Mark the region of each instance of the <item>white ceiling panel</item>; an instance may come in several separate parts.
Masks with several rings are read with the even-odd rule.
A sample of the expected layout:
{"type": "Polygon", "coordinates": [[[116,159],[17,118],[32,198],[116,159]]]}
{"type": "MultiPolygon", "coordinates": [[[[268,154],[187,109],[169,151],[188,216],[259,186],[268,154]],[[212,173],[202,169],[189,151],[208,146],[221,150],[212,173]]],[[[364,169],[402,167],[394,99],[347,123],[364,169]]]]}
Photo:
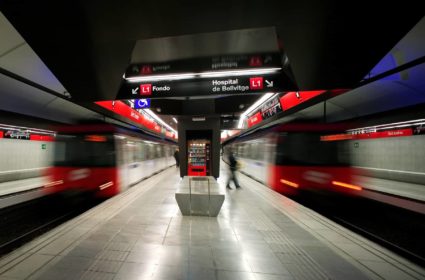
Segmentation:
{"type": "Polygon", "coordinates": [[[6,54],[10,51],[19,46],[25,43],[24,39],[23,39],[1,12],[0,13],[0,39],[1,37],[0,44],[0,57],[4,56],[6,54]]]}
{"type": "Polygon", "coordinates": [[[45,108],[54,113],[52,116],[53,119],[57,114],[67,115],[66,116],[75,120],[80,119],[100,119],[101,115],[85,108],[76,104],[70,102],[64,99],[58,98],[57,98],[50,103],[45,108]]]}
{"type": "Polygon", "coordinates": [[[97,119],[101,118],[101,115],[61,98],[52,95],[16,80],[0,74],[0,110],[9,111],[21,114],[67,123],[71,123],[77,119],[97,119]]]}
{"type": "Polygon", "coordinates": [[[66,90],[63,86],[38,56],[19,34],[16,30],[0,12],[0,67],[6,70],[52,90],[62,95],[66,90]]]}

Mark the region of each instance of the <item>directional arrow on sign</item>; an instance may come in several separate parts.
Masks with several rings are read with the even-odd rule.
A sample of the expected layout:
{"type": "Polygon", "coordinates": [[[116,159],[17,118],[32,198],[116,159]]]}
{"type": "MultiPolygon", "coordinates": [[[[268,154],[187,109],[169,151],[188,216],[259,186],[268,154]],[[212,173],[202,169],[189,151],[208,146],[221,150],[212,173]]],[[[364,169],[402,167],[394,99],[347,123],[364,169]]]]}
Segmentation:
{"type": "Polygon", "coordinates": [[[265,80],[266,86],[267,87],[273,87],[273,81],[271,81],[265,80]]]}
{"type": "Polygon", "coordinates": [[[137,87],[138,88],[132,89],[132,93],[133,95],[137,95],[139,88],[137,87]]]}

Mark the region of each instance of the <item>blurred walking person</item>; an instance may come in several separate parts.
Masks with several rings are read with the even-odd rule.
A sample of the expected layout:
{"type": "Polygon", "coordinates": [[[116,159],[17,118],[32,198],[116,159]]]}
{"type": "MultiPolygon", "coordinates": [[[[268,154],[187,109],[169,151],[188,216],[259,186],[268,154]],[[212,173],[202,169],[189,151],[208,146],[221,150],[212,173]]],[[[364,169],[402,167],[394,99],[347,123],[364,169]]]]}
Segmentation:
{"type": "Polygon", "coordinates": [[[231,181],[233,181],[237,189],[240,188],[236,175],[236,172],[238,168],[238,162],[234,156],[233,152],[231,151],[230,150],[228,158],[229,170],[230,170],[228,180],[225,188],[232,189],[230,186],[231,181]]]}
{"type": "Polygon", "coordinates": [[[177,148],[175,152],[174,153],[174,157],[176,162],[176,166],[178,169],[179,165],[179,151],[177,148]]]}

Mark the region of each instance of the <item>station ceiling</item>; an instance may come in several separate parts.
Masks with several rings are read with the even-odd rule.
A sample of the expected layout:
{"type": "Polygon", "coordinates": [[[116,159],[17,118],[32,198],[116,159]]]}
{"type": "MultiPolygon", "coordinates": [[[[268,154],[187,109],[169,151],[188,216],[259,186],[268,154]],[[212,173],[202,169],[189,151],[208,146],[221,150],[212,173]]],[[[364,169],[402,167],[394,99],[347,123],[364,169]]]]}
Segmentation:
{"type": "MultiPolygon", "coordinates": [[[[7,18],[73,97],[70,101],[90,107],[93,101],[114,99],[120,87],[124,71],[136,56],[134,51],[144,47],[143,43],[157,41],[156,47],[138,53],[139,62],[156,55],[155,60],[159,61],[171,52],[157,51],[169,39],[208,33],[256,29],[274,30],[277,48],[289,59],[294,83],[298,90],[332,89],[339,88],[355,88],[362,79],[380,60],[423,16],[423,10],[413,1],[404,1],[401,5],[374,6],[365,0],[351,3],[344,1],[256,1],[238,0],[216,1],[111,1],[107,0],[77,1],[62,1],[2,0],[0,4],[0,10],[7,18]]],[[[223,115],[241,111],[259,97],[253,96],[237,96],[211,99],[163,99],[154,101],[153,105],[161,110],[162,115],[197,114],[196,108],[203,112],[223,115]]],[[[237,41],[243,53],[248,48],[259,51],[271,47],[262,40],[253,43],[249,35],[241,35],[237,41]]],[[[235,53],[235,44],[226,45],[224,36],[223,41],[209,44],[210,50],[220,49],[222,54],[235,53]]],[[[187,55],[189,48],[196,57],[197,40],[193,39],[183,48],[174,52],[174,57],[187,55]]]]}

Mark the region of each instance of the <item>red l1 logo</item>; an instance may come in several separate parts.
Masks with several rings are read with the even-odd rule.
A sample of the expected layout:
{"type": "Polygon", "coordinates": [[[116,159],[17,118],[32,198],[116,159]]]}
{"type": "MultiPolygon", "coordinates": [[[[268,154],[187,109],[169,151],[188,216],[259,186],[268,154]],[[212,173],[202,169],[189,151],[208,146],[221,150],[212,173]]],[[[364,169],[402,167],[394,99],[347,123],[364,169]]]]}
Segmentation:
{"type": "Polygon", "coordinates": [[[261,57],[259,56],[254,56],[250,58],[249,62],[249,66],[253,67],[257,67],[262,66],[263,63],[261,57]]]}
{"type": "Polygon", "coordinates": [[[149,65],[143,65],[140,70],[140,73],[143,74],[151,74],[152,72],[152,67],[149,65]]]}
{"type": "Polygon", "coordinates": [[[263,89],[263,77],[253,77],[249,79],[250,83],[250,89],[253,90],[258,90],[263,89]]]}
{"type": "Polygon", "coordinates": [[[141,84],[140,87],[140,95],[151,95],[152,93],[152,84],[141,84]]]}

